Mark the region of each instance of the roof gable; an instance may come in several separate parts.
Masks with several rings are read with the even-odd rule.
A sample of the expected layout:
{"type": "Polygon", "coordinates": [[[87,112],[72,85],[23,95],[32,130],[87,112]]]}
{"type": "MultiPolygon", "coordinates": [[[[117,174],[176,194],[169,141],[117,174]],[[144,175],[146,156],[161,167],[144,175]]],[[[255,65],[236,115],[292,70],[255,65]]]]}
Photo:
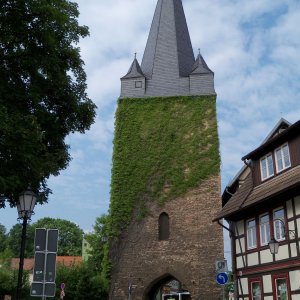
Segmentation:
{"type": "Polygon", "coordinates": [[[275,147],[275,145],[279,144],[283,142],[292,135],[297,134],[299,134],[300,130],[300,120],[295,123],[291,125],[287,126],[281,126],[284,125],[283,123],[278,124],[281,125],[276,127],[275,126],[276,130],[271,131],[272,134],[269,134],[269,138],[261,145],[257,148],[249,153],[243,157],[242,156],[242,160],[247,160],[261,156],[264,152],[271,150],[275,147]]]}

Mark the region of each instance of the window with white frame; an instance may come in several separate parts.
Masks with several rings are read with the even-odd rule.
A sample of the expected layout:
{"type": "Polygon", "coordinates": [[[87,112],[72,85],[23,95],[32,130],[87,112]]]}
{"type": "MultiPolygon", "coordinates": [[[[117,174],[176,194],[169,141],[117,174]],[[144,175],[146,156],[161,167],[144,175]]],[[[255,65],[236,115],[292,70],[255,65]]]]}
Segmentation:
{"type": "Polygon", "coordinates": [[[274,175],[274,171],[273,162],[272,154],[269,154],[265,156],[260,160],[261,170],[261,176],[262,180],[264,180],[274,175]]]}
{"type": "Polygon", "coordinates": [[[267,214],[260,217],[260,240],[261,246],[267,245],[269,243],[270,239],[270,228],[269,215],[267,214]]]}
{"type": "Polygon", "coordinates": [[[256,223],[255,219],[252,219],[247,221],[247,243],[248,249],[252,249],[256,247],[257,243],[256,234],[256,223]]]}
{"type": "Polygon", "coordinates": [[[276,168],[277,172],[279,172],[291,166],[291,164],[289,150],[288,144],[285,144],[275,150],[275,154],[276,168]]]}
{"type": "Polygon", "coordinates": [[[285,238],[284,217],[284,210],[285,209],[281,208],[276,210],[273,212],[274,234],[274,236],[277,241],[284,240],[285,238]]]}

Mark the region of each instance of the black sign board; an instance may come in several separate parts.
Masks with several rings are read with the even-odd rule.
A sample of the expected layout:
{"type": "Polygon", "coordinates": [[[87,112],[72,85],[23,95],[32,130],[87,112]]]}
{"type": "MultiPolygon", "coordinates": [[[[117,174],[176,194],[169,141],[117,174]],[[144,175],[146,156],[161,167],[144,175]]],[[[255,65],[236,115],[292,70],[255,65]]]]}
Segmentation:
{"type": "Polygon", "coordinates": [[[58,229],[36,229],[35,240],[35,263],[33,277],[33,282],[31,288],[31,296],[44,297],[54,297],[56,288],[55,286],[56,268],[56,262],[58,238],[58,229]]]}
{"type": "Polygon", "coordinates": [[[43,283],[41,283],[33,282],[31,286],[31,294],[32,296],[41,297],[45,296],[46,297],[54,297],[56,292],[56,284],[54,283],[45,283],[45,284],[45,288],[43,283]]]}
{"type": "Polygon", "coordinates": [[[46,282],[55,282],[56,272],[56,253],[49,253],[47,254],[46,269],[46,282]]]}
{"type": "Polygon", "coordinates": [[[48,234],[47,243],[47,248],[48,252],[57,252],[58,238],[58,230],[56,229],[49,229],[47,230],[48,234]]]}
{"type": "Polygon", "coordinates": [[[36,252],[35,255],[35,264],[34,268],[33,281],[36,282],[42,282],[44,279],[45,258],[45,253],[43,252],[36,252]]]}
{"type": "Polygon", "coordinates": [[[35,251],[45,251],[46,247],[47,230],[43,228],[43,229],[38,228],[38,229],[35,230],[35,251]]]}

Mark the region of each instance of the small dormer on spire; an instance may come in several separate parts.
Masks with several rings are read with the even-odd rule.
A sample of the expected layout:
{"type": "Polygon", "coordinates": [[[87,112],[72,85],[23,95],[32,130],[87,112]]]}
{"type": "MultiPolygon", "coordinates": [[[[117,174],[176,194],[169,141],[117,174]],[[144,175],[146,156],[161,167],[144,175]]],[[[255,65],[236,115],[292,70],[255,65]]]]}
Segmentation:
{"type": "Polygon", "coordinates": [[[192,68],[192,70],[189,76],[190,80],[189,79],[190,85],[190,94],[193,95],[212,95],[217,93],[215,93],[214,84],[214,75],[213,71],[209,68],[201,54],[200,50],[199,48],[199,52],[195,62],[192,68]]]}
{"type": "Polygon", "coordinates": [[[192,70],[191,74],[208,74],[213,73],[208,66],[205,61],[201,54],[200,50],[199,48],[199,52],[195,62],[192,68],[192,70]]]}
{"type": "Polygon", "coordinates": [[[126,75],[121,78],[122,79],[134,78],[141,77],[145,77],[138,61],[136,57],[136,54],[138,53],[133,54],[135,55],[134,59],[126,75]]]}
{"type": "Polygon", "coordinates": [[[146,85],[146,78],[144,74],[136,57],[136,52],[134,58],[134,59],[126,75],[121,78],[121,98],[128,97],[144,97],[145,93],[146,85]]]}

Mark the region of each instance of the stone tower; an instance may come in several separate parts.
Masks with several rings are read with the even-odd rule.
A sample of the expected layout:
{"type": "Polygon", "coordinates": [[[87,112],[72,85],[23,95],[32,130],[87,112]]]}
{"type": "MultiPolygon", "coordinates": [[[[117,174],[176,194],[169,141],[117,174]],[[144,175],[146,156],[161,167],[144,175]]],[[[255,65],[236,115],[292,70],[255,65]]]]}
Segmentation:
{"type": "Polygon", "coordinates": [[[221,208],[220,191],[220,163],[216,113],[216,96],[214,88],[214,74],[209,68],[200,53],[195,59],[181,0],[158,0],[141,66],[135,57],[126,75],[121,78],[121,93],[116,114],[110,205],[110,256],[112,261],[110,299],[117,300],[131,299],[142,300],[162,300],[162,294],[170,292],[188,291],[193,299],[220,300],[220,290],[215,281],[215,261],[223,259],[223,236],[221,227],[211,221],[221,208]]]}

